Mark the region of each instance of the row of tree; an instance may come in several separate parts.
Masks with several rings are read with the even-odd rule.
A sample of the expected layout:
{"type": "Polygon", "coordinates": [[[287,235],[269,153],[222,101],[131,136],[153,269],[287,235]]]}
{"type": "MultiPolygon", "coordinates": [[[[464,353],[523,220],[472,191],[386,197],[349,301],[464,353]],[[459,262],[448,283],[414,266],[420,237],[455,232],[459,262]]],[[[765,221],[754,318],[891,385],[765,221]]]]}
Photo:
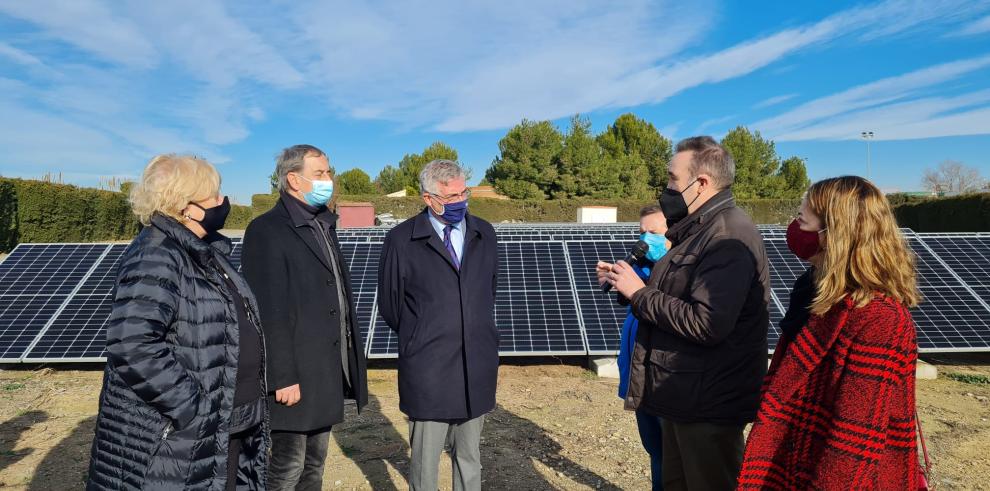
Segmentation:
{"type": "MultiPolygon", "coordinates": [[[[589,119],[574,116],[567,132],[562,132],[550,121],[524,121],[509,130],[499,143],[499,154],[486,171],[482,184],[492,184],[499,193],[517,199],[551,199],[585,197],[605,199],[622,198],[652,200],[667,182],[667,165],[673,154],[673,143],[652,124],[630,113],[620,116],[600,134],[593,134],[589,119]]],[[[741,126],[729,132],[720,142],[734,155],[736,163],[735,195],[739,198],[799,198],[809,185],[805,162],[797,157],[782,159],[777,155],[774,142],[741,126]]],[[[344,194],[386,194],[405,189],[411,194],[418,194],[418,175],[425,164],[435,159],[458,160],[457,150],[442,142],[435,142],[419,154],[406,154],[396,166],[386,165],[374,181],[364,171],[355,168],[339,174],[336,183],[344,194]]]]}
{"type": "MultiPolygon", "coordinates": [[[[631,114],[624,114],[599,134],[593,135],[589,120],[575,116],[567,133],[562,133],[549,121],[536,122],[524,121],[511,129],[499,144],[500,155],[494,160],[484,176],[500,192],[514,198],[554,199],[580,197],[653,199],[667,181],[667,165],[673,154],[673,143],[658,131],[654,125],[631,114]]],[[[737,127],[726,135],[721,142],[736,160],[736,177],[734,192],[738,198],[799,198],[809,185],[805,163],[801,158],[793,157],[783,160],[777,155],[774,143],[743,127],[737,127]]]]}

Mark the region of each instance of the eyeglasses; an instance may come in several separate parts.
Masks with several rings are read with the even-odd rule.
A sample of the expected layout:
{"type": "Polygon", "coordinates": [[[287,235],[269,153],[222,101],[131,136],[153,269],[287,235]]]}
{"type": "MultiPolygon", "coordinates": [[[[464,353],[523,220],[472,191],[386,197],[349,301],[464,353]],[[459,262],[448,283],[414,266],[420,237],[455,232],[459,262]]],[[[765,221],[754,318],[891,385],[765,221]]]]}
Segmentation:
{"type": "Polygon", "coordinates": [[[438,195],[433,193],[426,193],[443,203],[448,203],[466,200],[470,198],[471,194],[471,190],[469,188],[465,188],[465,190],[460,193],[443,196],[438,195]]]}
{"type": "Polygon", "coordinates": [[[328,170],[318,170],[313,172],[314,178],[309,178],[304,176],[302,172],[293,172],[298,176],[304,179],[309,181],[316,180],[322,180],[325,178],[332,178],[332,173],[328,170]]]}

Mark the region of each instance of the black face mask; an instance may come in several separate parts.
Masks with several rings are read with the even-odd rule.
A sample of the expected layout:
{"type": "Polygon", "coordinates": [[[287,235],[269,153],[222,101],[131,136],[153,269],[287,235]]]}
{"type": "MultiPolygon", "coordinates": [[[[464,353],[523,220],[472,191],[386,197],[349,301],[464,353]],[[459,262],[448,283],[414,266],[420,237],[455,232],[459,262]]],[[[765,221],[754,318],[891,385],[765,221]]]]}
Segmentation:
{"type": "Polygon", "coordinates": [[[659,203],[667,222],[668,227],[672,227],[688,215],[689,206],[701,195],[699,193],[689,205],[685,200],[682,193],[699,181],[696,179],[681,191],[674,190],[668,187],[664,189],[660,198],[659,203]]]}
{"type": "Polygon", "coordinates": [[[204,217],[200,220],[191,219],[198,222],[202,228],[206,231],[207,235],[211,235],[223,228],[227,217],[230,211],[230,207],[229,198],[225,196],[222,203],[215,207],[207,209],[195,203],[190,202],[190,205],[195,206],[204,211],[204,217]]]}

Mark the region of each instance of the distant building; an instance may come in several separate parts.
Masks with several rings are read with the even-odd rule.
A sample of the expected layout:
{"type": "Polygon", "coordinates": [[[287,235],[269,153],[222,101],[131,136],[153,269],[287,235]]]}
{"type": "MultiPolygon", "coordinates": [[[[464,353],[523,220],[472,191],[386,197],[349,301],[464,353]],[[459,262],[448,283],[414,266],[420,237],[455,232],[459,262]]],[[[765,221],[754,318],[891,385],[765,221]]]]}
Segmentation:
{"type": "Polygon", "coordinates": [[[339,216],[338,227],[343,228],[370,227],[375,225],[375,219],[374,204],[366,202],[343,202],[338,204],[337,211],[339,216]]]}
{"type": "Polygon", "coordinates": [[[509,200],[510,198],[504,195],[498,194],[494,187],[489,185],[485,185],[483,186],[475,186],[470,188],[472,197],[477,198],[488,198],[505,200],[509,200]]]}
{"type": "Polygon", "coordinates": [[[394,198],[405,197],[407,196],[407,192],[405,188],[401,190],[388,194],[385,196],[394,198]]]}
{"type": "Polygon", "coordinates": [[[578,208],[577,213],[577,223],[617,223],[617,208],[608,206],[586,206],[578,208]]]}

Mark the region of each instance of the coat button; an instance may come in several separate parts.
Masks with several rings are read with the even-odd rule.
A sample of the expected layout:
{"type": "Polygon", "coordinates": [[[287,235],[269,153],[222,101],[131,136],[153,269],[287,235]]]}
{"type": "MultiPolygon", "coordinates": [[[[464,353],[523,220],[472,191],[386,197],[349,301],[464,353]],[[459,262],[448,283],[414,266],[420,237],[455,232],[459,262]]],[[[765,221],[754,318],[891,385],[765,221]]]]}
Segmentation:
{"type": "Polygon", "coordinates": [[[335,340],[333,344],[335,346],[339,346],[340,344],[340,340],[338,339],[339,340],[335,340]]]}
{"type": "Polygon", "coordinates": [[[334,284],[332,279],[327,279],[326,281],[326,285],[331,286],[334,284]]]}
{"type": "Polygon", "coordinates": [[[331,317],[335,315],[336,315],[337,312],[336,309],[331,308],[330,311],[330,315],[331,317]]]}

